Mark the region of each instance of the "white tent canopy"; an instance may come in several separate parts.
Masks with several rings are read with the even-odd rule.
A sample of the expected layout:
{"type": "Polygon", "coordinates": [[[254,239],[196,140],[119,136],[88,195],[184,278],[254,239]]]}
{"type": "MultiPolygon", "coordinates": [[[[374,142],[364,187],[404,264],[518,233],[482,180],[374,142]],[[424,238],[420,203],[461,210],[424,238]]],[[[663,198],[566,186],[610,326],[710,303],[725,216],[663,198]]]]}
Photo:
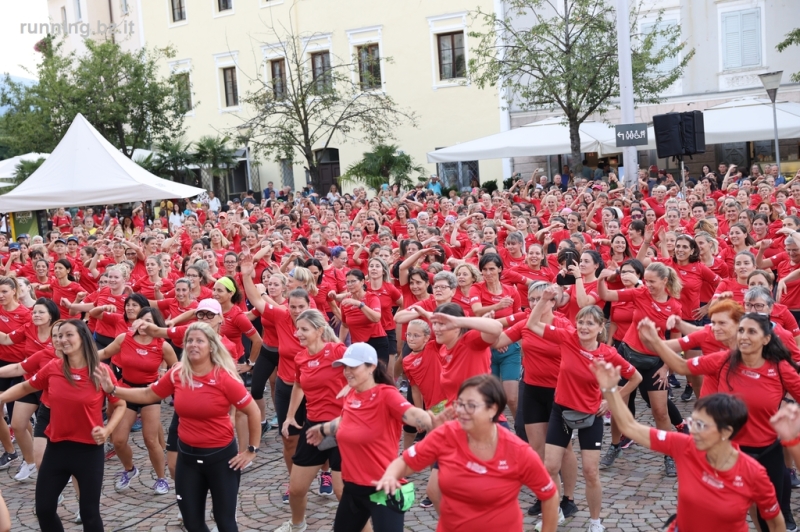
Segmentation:
{"type": "MultiPolygon", "coordinates": [[[[769,99],[753,98],[744,98],[724,103],[707,109],[703,111],[706,140],[706,144],[716,144],[751,141],[774,140],[774,126],[772,104],[769,99]]],[[[776,106],[778,133],[780,139],[800,138],[800,103],[788,102],[777,102],[776,106]]]]}
{"type": "MultiPolygon", "coordinates": [[[[562,117],[553,117],[504,132],[466,142],[427,153],[428,163],[453,162],[474,160],[532,156],[541,156],[571,153],[569,130],[562,117]]],[[[614,147],[614,127],[603,123],[586,121],[580,126],[581,152],[618,153],[621,149],[614,147]],[[612,151],[607,150],[612,147],[612,151]]]]}
{"type": "Polygon", "coordinates": [[[10,180],[13,179],[16,171],[16,167],[23,161],[35,161],[41,158],[46,159],[50,154],[32,153],[22,155],[17,156],[1,161],[0,162],[0,179],[6,179],[10,180]]]}
{"type": "Polygon", "coordinates": [[[202,189],[162,179],[151,174],[125,156],[98,133],[82,115],[78,113],[67,132],[53,152],[37,171],[11,192],[0,197],[0,212],[14,212],[83,205],[112,204],[173,198],[187,198],[203,193],[202,189]]]}
{"type": "MultiPolygon", "coordinates": [[[[571,153],[568,128],[564,123],[563,117],[554,117],[503,132],[427,153],[428,163],[450,162],[517,157],[554,155],[571,153]]],[[[769,99],[742,98],[703,110],[706,144],[714,144],[768,140],[774,139],[772,105],[769,99]]],[[[587,122],[580,125],[581,141],[581,152],[598,152],[600,156],[621,152],[616,143],[614,127],[603,122],[587,122]]],[[[779,138],[800,138],[800,103],[778,102],[776,106],[779,138]]],[[[637,147],[638,151],[656,149],[654,129],[651,124],[648,128],[648,144],[637,147]]]]}

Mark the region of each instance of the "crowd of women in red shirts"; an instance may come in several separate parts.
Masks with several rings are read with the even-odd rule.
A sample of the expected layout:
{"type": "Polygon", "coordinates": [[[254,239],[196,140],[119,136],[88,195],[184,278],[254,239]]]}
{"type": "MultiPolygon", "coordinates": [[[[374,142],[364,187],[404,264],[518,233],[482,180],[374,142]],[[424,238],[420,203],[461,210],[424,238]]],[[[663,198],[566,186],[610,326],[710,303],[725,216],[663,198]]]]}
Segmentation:
{"type": "MultiPolygon", "coordinates": [[[[549,531],[587,505],[590,532],[602,532],[603,489],[599,470],[612,468],[633,440],[664,454],[665,476],[721,475],[719,483],[729,488],[728,471],[745,468],[759,490],[718,494],[723,509],[728,497],[759,506],[761,527],[793,526],[788,487],[795,481],[791,441],[779,441],[789,430],[770,424],[784,395],[800,394],[800,282],[799,183],[776,185],[772,176],[743,177],[732,167],[725,176],[705,176],[691,189],[649,185],[644,174],[634,191],[578,180],[575,188],[545,190],[520,182],[509,191],[439,197],[420,187],[405,194],[386,189],[373,198],[332,195],[323,201],[229,203],[222,213],[194,207],[180,220],[145,220],[140,210],[124,225],[107,213],[86,209],[71,217],[59,209],[47,237],[0,241],[0,386],[11,426],[0,422],[0,469],[18,465],[17,481],[37,472],[55,481],[37,491],[36,508],[43,527],[56,526],[55,502],[71,474],[82,492],[79,516],[87,530],[102,529],[94,489],[103,467],[77,473],[63,464],[70,455],[97,461],[92,447],[110,438],[121,466],[115,486],[123,492],[140,473],[128,443],[131,427],[141,420],[158,496],[177,488],[179,497],[198,502],[210,489],[219,530],[235,530],[235,501],[215,492],[215,486],[239,487],[239,478],[209,464],[217,455],[238,472],[256,459],[261,435],[273,425],[281,432],[290,518],[278,531],[303,532],[309,486],[340,499],[334,530],[360,530],[370,521],[376,530],[402,530],[405,476],[432,466],[418,497],[440,514],[440,529],[476,529],[503,522],[505,528],[520,529],[519,488],[529,486],[538,498],[527,513],[542,516],[538,528],[549,531]],[[192,406],[196,381],[220,391],[213,415],[204,420],[192,406]],[[463,491],[472,479],[493,486],[491,513],[463,491]],[[655,432],[640,430],[634,420],[637,391],[654,416],[655,432]],[[160,422],[161,399],[174,396],[175,414],[166,438],[160,422]],[[700,400],[689,419],[680,415],[676,373],[688,376],[679,401],[700,400]],[[578,453],[586,485],[585,501],[575,501],[578,453]],[[682,432],[694,435],[695,455],[680,455],[682,432]],[[605,425],[611,423],[611,443],[603,451],[605,425]],[[700,456],[711,470],[686,465],[700,456]],[[83,426],[67,420],[85,415],[83,426]],[[719,396],[736,394],[738,404],[719,396]],[[400,439],[405,453],[396,459],[400,439]]],[[[188,503],[180,505],[186,528],[203,530],[202,516],[188,503]]],[[[679,496],[677,528],[702,529],[684,520],[682,501],[701,495],[702,480],[690,498],[679,496]]],[[[747,526],[738,513],[731,528],[747,526]]]]}

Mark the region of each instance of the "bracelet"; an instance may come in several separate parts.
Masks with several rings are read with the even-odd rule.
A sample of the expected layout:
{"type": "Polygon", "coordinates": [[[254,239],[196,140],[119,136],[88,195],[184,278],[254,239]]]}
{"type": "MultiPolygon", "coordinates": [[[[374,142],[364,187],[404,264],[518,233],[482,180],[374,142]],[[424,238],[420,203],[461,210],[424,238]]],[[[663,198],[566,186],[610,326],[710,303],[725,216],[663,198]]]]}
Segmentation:
{"type": "Polygon", "coordinates": [[[320,432],[323,437],[327,437],[326,436],[324,429],[324,423],[322,424],[320,424],[320,432]]]}
{"type": "Polygon", "coordinates": [[[115,394],[117,387],[115,384],[112,390],[109,394],[110,396],[115,397],[117,396],[115,394]]]}
{"type": "Polygon", "coordinates": [[[601,389],[601,392],[604,393],[615,393],[617,390],[617,386],[613,386],[613,387],[606,389],[601,389]]]}
{"type": "Polygon", "coordinates": [[[792,447],[797,445],[800,444],[800,435],[799,435],[793,439],[785,441],[780,442],[783,447],[792,447]]]}

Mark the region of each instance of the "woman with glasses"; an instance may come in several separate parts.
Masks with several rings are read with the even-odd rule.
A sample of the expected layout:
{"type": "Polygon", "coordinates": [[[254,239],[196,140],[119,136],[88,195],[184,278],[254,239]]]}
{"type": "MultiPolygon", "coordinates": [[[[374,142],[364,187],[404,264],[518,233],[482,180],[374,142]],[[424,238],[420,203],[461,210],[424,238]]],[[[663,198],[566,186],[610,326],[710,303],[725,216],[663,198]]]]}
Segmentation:
{"type": "MultiPolygon", "coordinates": [[[[686,361],[668,347],[658,336],[653,322],[645,318],[639,325],[640,339],[665,362],[673,372],[683,375],[701,375],[712,376],[717,386],[716,391],[738,395],[746,404],[748,412],[747,421],[736,436],[736,442],[743,452],[755,458],[765,469],[775,489],[778,501],[782,501],[784,482],[784,461],[777,435],[768,420],[777,412],[781,401],[788,391],[795,398],[800,397],[800,367],[793,361],[789,352],[776,334],[768,316],[751,312],[744,315],[740,321],[736,349],[696,358],[686,361]]],[[[761,530],[767,530],[763,514],[759,519],[761,530]]],[[[708,380],[704,385],[703,392],[711,392],[708,380]]]]}
{"type": "Polygon", "coordinates": [[[690,435],[659,430],[638,423],[628,409],[618,387],[621,372],[610,363],[599,361],[590,366],[614,417],[622,430],[640,445],[672,457],[677,466],[679,481],[677,497],[677,513],[668,520],[669,532],[702,532],[710,530],[728,530],[742,532],[748,531],[747,515],[754,504],[771,532],[786,529],[774,488],[763,467],[731,442],[740,435],[749,418],[748,407],[741,398],[723,393],[717,393],[705,396],[695,403],[691,417],[687,419],[690,435]]]}
{"type": "Polygon", "coordinates": [[[553,532],[557,529],[558,513],[557,490],[537,454],[510,432],[498,427],[498,420],[506,404],[502,384],[495,376],[479,375],[462,382],[454,408],[457,420],[448,422],[429,433],[424,440],[407,449],[389,465],[376,487],[393,495],[401,486],[400,479],[435,463],[440,470],[442,496],[439,529],[472,531],[489,530],[522,531],[523,522],[518,500],[520,490],[523,485],[528,486],[542,502],[542,531],[553,532]],[[484,492],[494,494],[482,504],[477,502],[472,489],[477,483],[484,492]]]}

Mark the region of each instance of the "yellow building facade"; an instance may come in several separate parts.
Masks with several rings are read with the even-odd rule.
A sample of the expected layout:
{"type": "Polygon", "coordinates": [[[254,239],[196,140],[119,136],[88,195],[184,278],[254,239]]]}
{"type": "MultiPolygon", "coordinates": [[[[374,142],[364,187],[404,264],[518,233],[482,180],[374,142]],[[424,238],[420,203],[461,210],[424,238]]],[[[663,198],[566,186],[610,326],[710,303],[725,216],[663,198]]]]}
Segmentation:
{"type": "MultiPolygon", "coordinates": [[[[503,9],[501,0],[425,0],[398,2],[383,0],[351,0],[344,2],[319,0],[145,0],[136,3],[141,12],[143,40],[147,47],[173,45],[178,55],[163,65],[164,72],[184,73],[191,87],[191,108],[186,117],[187,140],[193,141],[205,135],[229,134],[236,137],[237,128],[257,112],[243,103],[244,96],[280,75],[281,37],[291,33],[302,38],[306,54],[314,54],[316,63],[348,61],[365,51],[380,58],[380,89],[391,95],[399,107],[416,113],[419,127],[403,126],[397,129],[393,143],[432,173],[441,173],[444,181],[467,187],[472,177],[503,180],[502,161],[463,162],[442,167],[426,163],[426,152],[498,132],[509,123],[496,89],[481,90],[467,81],[465,69],[474,40],[467,35],[474,23],[468,13],[479,7],[488,12],[503,9]]],[[[300,190],[307,182],[300,152],[293,161],[259,161],[249,184],[242,178],[230,178],[228,194],[238,193],[244,185],[262,189],[271,181],[276,189],[285,184],[300,190]]],[[[369,143],[341,142],[336,138],[326,160],[337,158],[341,174],[371,148],[369,143]]]]}

